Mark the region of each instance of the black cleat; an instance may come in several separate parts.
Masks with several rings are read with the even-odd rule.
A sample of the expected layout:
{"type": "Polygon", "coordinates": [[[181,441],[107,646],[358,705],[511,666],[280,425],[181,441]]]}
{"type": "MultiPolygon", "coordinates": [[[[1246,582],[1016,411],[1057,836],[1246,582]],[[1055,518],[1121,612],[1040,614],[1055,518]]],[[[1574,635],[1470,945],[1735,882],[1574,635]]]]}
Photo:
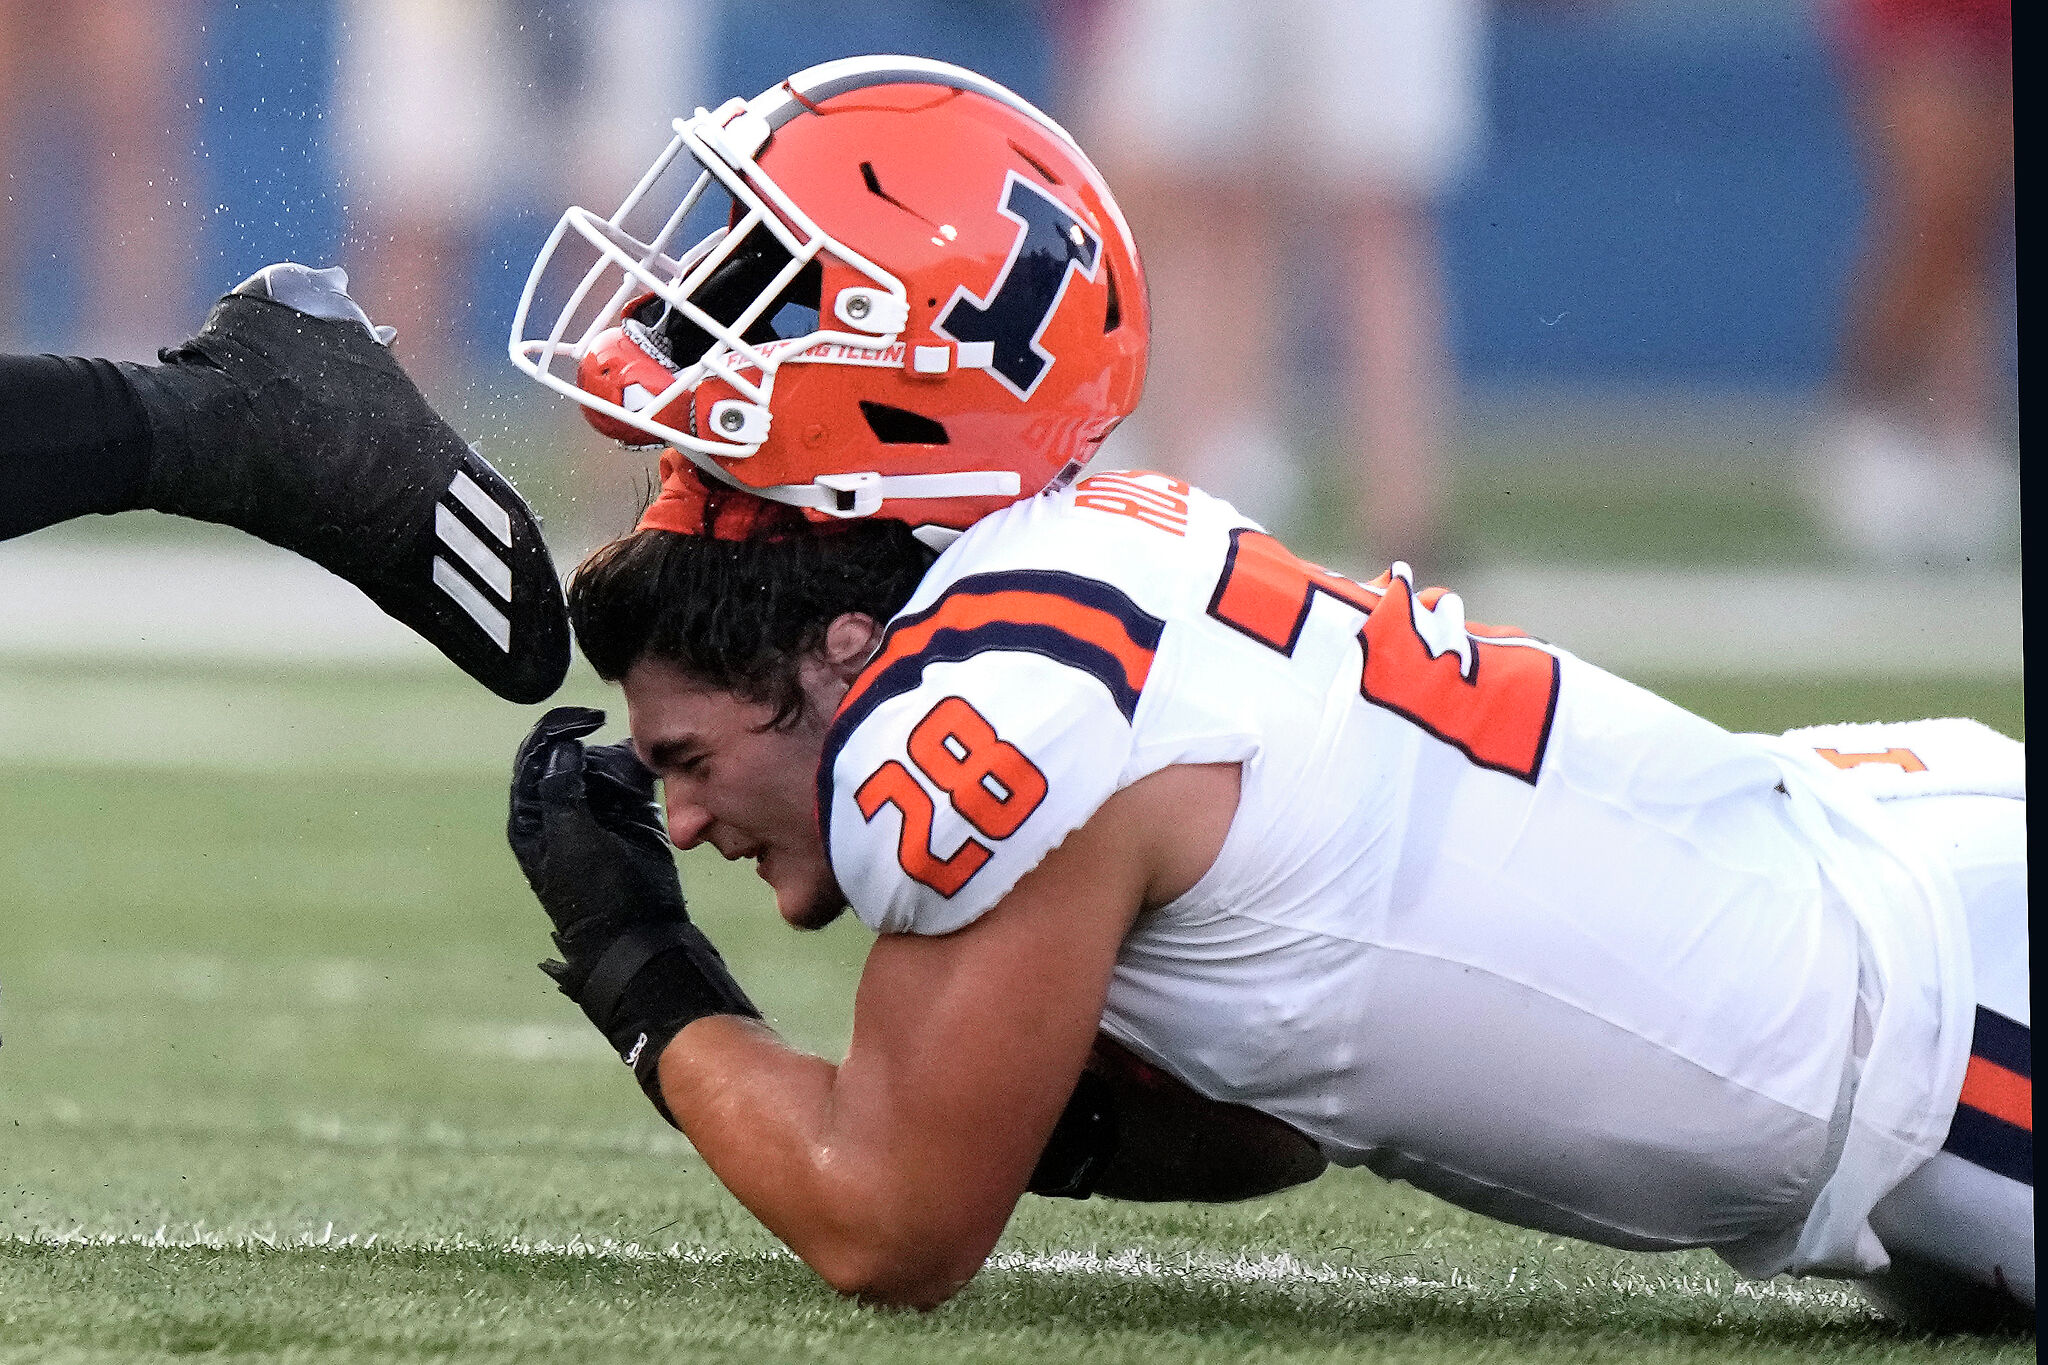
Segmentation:
{"type": "Polygon", "coordinates": [[[415,630],[491,691],[518,704],[541,702],[558,688],[568,668],[570,635],[561,587],[534,514],[514,489],[437,415],[388,351],[391,331],[375,327],[347,293],[344,271],[284,263],[264,268],[218,301],[197,337],[161,352],[162,367],[121,366],[143,403],[155,443],[144,506],[232,526],[304,556],[357,586],[385,612],[415,630]]]}

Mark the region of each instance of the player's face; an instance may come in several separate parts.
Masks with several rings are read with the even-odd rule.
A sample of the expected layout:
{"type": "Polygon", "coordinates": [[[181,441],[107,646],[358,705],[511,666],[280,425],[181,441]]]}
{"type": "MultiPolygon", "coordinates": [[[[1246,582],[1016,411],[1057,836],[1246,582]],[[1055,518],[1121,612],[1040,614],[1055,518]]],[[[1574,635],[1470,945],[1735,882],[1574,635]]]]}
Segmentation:
{"type": "Polygon", "coordinates": [[[727,859],[753,858],[759,874],[774,891],[781,916],[796,928],[822,928],[846,907],[830,869],[816,821],[816,774],[822,751],[825,722],[837,697],[820,695],[791,729],[768,729],[774,708],[702,685],[671,664],[643,658],[622,679],[636,749],[662,780],[669,834],[676,847],[687,849],[709,842],[727,859]]]}

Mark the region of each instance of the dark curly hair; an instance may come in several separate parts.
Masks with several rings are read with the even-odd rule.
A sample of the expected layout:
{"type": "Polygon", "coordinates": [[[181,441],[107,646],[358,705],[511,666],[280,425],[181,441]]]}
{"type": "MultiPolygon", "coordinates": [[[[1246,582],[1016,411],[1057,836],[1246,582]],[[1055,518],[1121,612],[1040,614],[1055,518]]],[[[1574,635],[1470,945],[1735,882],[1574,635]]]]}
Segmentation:
{"type": "Polygon", "coordinates": [[[598,548],[572,573],[567,590],[570,616],[581,651],[601,678],[614,683],[645,656],[671,664],[697,681],[776,709],[770,726],[783,729],[797,722],[805,707],[799,668],[804,657],[822,649],[828,625],[849,611],[885,622],[902,608],[935,557],[900,521],[870,521],[776,539],[729,541],[652,529],[637,531],[598,548]]]}

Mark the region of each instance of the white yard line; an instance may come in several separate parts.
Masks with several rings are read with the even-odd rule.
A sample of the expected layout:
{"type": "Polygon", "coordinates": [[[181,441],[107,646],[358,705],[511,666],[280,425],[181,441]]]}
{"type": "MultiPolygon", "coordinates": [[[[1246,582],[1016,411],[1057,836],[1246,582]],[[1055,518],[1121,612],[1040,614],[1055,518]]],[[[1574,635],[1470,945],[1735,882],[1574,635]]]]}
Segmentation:
{"type": "MultiPolygon", "coordinates": [[[[1759,571],[1493,565],[1473,570],[1457,583],[1473,619],[1520,626],[1617,672],[1723,674],[1734,676],[1845,674],[1867,677],[2019,677],[2022,666],[2021,578],[2016,568],[1950,571],[1773,569],[1759,571]]],[[[435,651],[381,613],[356,590],[307,562],[266,546],[82,546],[25,539],[0,544],[0,658],[65,658],[392,665],[436,663],[435,651]]]]}
{"type": "MultiPolygon", "coordinates": [[[[739,1251],[673,1242],[666,1245],[571,1236],[561,1241],[545,1238],[394,1237],[379,1233],[337,1235],[331,1220],[318,1230],[211,1229],[200,1223],[143,1232],[99,1233],[80,1225],[6,1234],[7,1242],[53,1249],[140,1248],[289,1251],[379,1247],[447,1254],[480,1253],[526,1258],[674,1263],[710,1267],[796,1260],[788,1251],[739,1251]]],[[[1423,1291],[1451,1296],[1512,1290],[1544,1295],[1574,1285],[1538,1275],[1519,1280],[1520,1267],[1496,1284],[1455,1272],[1446,1280],[1406,1272],[1307,1260],[1285,1253],[1258,1255],[1185,1254],[1164,1256],[1136,1247],[1110,1251],[998,1252],[990,1257],[982,1273],[1196,1284],[1335,1287],[1375,1293],[1423,1291]]],[[[1872,1311],[1858,1293],[1845,1286],[1816,1281],[1753,1281],[1696,1272],[1653,1275],[1624,1270],[1582,1282],[1586,1288],[1619,1288],[1642,1297],[1709,1298],[1730,1297],[1872,1311]]]]}

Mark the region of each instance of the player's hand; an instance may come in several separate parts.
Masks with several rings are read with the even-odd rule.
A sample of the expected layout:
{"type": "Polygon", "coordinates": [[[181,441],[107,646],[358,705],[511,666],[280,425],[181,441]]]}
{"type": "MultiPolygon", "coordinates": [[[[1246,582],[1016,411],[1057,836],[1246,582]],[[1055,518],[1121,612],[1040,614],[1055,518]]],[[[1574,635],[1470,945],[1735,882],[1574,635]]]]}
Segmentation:
{"type": "Polygon", "coordinates": [[[508,837],[516,859],[559,936],[574,939],[598,920],[687,920],[684,899],[654,791],[654,777],[626,743],[587,747],[582,741],[604,724],[604,712],[579,707],[551,709],[527,736],[515,758],[508,837]]]}
{"type": "Polygon", "coordinates": [[[665,1118],[671,1118],[660,1094],[656,1065],[662,1050],[686,1024],[715,1013],[760,1017],[708,939],[690,919],[654,792],[654,777],[625,743],[588,747],[582,741],[604,723],[604,712],[565,706],[548,711],[521,745],[514,762],[507,834],[516,859],[551,921],[561,959],[540,966],[608,1038],[665,1118]]]}

